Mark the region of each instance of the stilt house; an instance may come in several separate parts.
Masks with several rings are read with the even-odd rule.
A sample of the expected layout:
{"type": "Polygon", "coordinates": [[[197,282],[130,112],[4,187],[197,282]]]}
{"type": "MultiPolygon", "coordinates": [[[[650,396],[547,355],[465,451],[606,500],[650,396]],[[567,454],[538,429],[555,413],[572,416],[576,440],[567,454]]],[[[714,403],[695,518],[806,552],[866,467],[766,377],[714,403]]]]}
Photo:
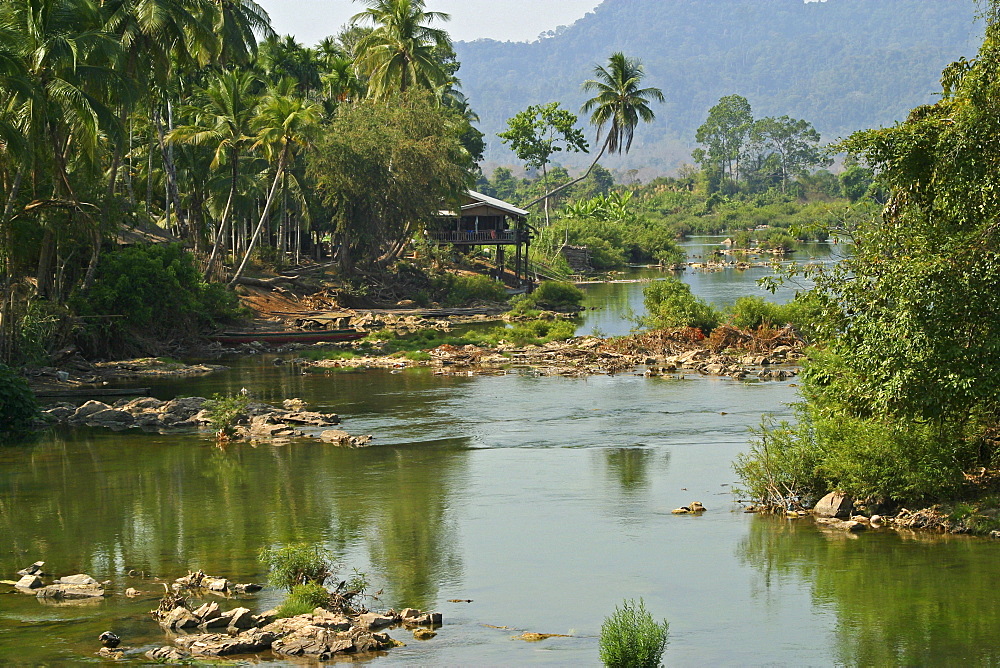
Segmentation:
{"type": "Polygon", "coordinates": [[[496,250],[496,260],[498,267],[504,267],[507,253],[513,250],[515,279],[520,283],[528,279],[528,251],[531,241],[532,228],[527,222],[528,211],[521,209],[501,200],[469,190],[459,212],[443,212],[435,225],[428,229],[428,239],[439,245],[453,245],[458,249],[469,249],[475,246],[494,246],[496,250]]]}

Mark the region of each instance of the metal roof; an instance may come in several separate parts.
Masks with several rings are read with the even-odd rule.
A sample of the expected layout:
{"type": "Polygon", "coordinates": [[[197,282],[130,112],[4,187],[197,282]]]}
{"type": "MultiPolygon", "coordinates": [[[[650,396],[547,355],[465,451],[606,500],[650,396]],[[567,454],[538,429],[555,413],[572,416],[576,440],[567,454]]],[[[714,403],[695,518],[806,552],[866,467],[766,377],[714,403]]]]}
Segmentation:
{"type": "Polygon", "coordinates": [[[500,210],[511,215],[525,217],[529,215],[528,211],[516,207],[509,203],[483,194],[472,190],[468,190],[467,194],[474,202],[461,207],[463,211],[480,206],[484,204],[500,210]]]}

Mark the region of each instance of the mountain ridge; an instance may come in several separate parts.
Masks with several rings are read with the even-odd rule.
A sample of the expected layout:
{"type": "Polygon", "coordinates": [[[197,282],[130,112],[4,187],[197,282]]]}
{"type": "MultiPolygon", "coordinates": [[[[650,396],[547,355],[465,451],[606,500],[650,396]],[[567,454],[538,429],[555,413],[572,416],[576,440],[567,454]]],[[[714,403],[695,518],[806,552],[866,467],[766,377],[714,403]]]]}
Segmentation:
{"type": "MultiPolygon", "coordinates": [[[[592,12],[552,36],[532,42],[500,42],[489,39],[455,43],[465,91],[478,115],[488,143],[487,164],[516,164],[516,159],[494,135],[505,128],[505,120],[529,105],[557,100],[576,113],[587,96],[580,86],[612,52],[620,50],[643,61],[648,76],[643,85],[661,87],[668,101],[657,107],[657,122],[638,130],[631,156],[601,161],[611,167],[633,167],[663,173],[690,159],[694,131],[721,96],[737,93],[749,99],[756,117],[785,114],[812,122],[828,141],[863,128],[889,125],[904,119],[911,107],[934,101],[942,67],[959,58],[975,56],[983,28],[975,19],[975,0],[830,0],[806,3],[801,0],[606,0],[592,12]]],[[[579,167],[588,158],[567,156],[563,164],[579,167]]],[[[592,144],[594,130],[586,128],[592,144]]]]}

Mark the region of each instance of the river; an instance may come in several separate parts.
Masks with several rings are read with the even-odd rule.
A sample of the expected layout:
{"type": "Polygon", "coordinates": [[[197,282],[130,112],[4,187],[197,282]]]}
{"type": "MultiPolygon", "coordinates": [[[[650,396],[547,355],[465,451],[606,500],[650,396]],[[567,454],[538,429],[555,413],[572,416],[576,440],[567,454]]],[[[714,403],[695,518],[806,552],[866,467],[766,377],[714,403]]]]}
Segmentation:
{"type": "MultiPolygon", "coordinates": [[[[114,629],[128,646],[147,649],[167,642],[149,615],[166,581],[198,568],[241,582],[265,579],[256,556],[261,547],[299,541],[321,542],[335,553],[345,570],[363,570],[381,595],[378,606],[410,606],[443,612],[446,624],[432,640],[418,641],[401,629],[392,633],[408,645],[371,660],[372,664],[597,666],[600,622],[624,599],[641,597],[652,614],[671,622],[666,665],[879,665],[994,664],[1000,662],[1000,620],[992,599],[1000,580],[1000,542],[882,532],[858,536],[822,531],[810,522],[745,515],[735,502],[731,464],[764,414],[787,417],[795,383],[746,383],[707,377],[649,378],[629,374],[572,379],[514,374],[494,377],[435,376],[428,370],[308,375],[266,356],[231,361],[227,372],[192,380],[157,383],[153,394],[162,398],[248,390],[263,400],[302,397],[314,409],[340,413],[351,434],[373,433],[378,447],[352,451],[309,442],[279,447],[235,445],[220,450],[207,435],[116,434],[87,428],[52,430],[30,445],[0,448],[0,579],[40,558],[57,574],[87,572],[120,591],[131,586],[148,593],[138,600],[115,595],[91,605],[43,605],[27,595],[0,594],[0,663],[63,664],[93,658],[99,632],[114,629]],[[672,515],[672,508],[700,500],[709,510],[700,517],[672,515]],[[524,631],[570,635],[533,643],[512,639],[524,631]]],[[[641,282],[588,287],[590,310],[582,327],[618,334],[630,326],[619,316],[624,305],[641,314],[641,282]]],[[[766,270],[687,275],[696,293],[720,304],[758,290],[753,281],[766,270]]],[[[258,611],[275,606],[282,594],[267,588],[249,604],[258,611]]],[[[827,258],[831,249],[813,248],[808,252],[827,258]]],[[[692,256],[711,239],[693,241],[692,256]]]]}

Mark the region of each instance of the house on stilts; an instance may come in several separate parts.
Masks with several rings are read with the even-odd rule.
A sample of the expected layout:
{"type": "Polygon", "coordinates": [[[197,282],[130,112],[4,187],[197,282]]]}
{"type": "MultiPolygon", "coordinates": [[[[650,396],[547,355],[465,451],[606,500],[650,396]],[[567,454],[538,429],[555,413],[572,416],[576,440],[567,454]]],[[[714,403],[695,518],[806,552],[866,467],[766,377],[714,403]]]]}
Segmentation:
{"type": "Polygon", "coordinates": [[[527,222],[528,212],[502,200],[468,190],[459,211],[442,211],[436,222],[427,228],[428,240],[438,245],[453,245],[456,249],[467,251],[476,246],[493,246],[496,250],[496,263],[498,267],[505,267],[509,252],[514,253],[513,268],[515,281],[519,286],[532,281],[529,277],[528,252],[534,229],[527,222]]]}

